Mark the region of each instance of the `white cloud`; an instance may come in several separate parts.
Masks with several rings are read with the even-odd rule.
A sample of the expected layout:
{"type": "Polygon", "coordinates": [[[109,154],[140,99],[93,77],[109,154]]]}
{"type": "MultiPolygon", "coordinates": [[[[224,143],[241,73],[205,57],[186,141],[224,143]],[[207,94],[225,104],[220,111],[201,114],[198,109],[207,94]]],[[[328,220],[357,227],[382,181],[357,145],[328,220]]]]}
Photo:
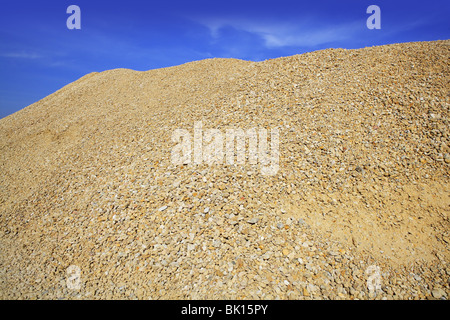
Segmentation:
{"type": "Polygon", "coordinates": [[[7,52],[5,53],[0,53],[0,57],[11,58],[30,59],[35,59],[42,58],[42,56],[38,54],[34,53],[26,52],[7,52]]]}
{"type": "Polygon", "coordinates": [[[331,42],[345,40],[353,37],[362,30],[361,26],[365,26],[364,21],[358,21],[350,22],[340,25],[334,25],[321,21],[317,21],[310,19],[306,19],[294,22],[266,21],[253,21],[236,18],[206,18],[204,19],[196,19],[197,22],[207,27],[214,38],[218,38],[220,29],[226,27],[231,27],[237,30],[240,30],[255,34],[263,39],[266,47],[271,48],[290,46],[294,46],[311,47],[331,42]]]}

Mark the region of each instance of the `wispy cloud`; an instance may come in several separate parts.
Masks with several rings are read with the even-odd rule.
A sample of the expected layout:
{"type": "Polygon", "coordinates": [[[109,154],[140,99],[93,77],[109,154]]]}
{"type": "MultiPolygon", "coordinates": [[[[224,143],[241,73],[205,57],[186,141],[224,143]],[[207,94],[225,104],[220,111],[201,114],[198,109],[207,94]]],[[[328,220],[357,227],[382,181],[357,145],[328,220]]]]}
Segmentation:
{"type": "Polygon", "coordinates": [[[312,47],[331,42],[340,41],[350,39],[361,31],[361,26],[365,22],[357,21],[347,22],[338,26],[315,21],[312,19],[304,19],[296,22],[288,21],[254,21],[237,18],[203,18],[195,20],[208,28],[212,37],[217,39],[220,35],[221,28],[229,27],[254,34],[262,39],[267,48],[275,48],[293,46],[312,47]]]}
{"type": "Polygon", "coordinates": [[[0,53],[0,57],[9,58],[28,59],[38,59],[43,57],[43,56],[36,53],[30,52],[3,52],[5,53],[0,53]]]}
{"type": "MultiPolygon", "coordinates": [[[[298,47],[311,48],[325,45],[331,43],[340,43],[340,45],[350,44],[355,42],[362,43],[367,36],[366,19],[368,16],[363,13],[358,17],[348,18],[342,21],[338,21],[334,19],[330,21],[323,17],[313,16],[298,17],[298,19],[289,19],[283,20],[279,19],[265,18],[256,19],[240,17],[190,17],[190,20],[202,25],[208,29],[211,36],[216,40],[220,40],[222,30],[226,28],[232,28],[236,30],[250,33],[261,39],[264,45],[268,49],[277,49],[287,47],[298,47]]],[[[434,18],[428,15],[409,21],[390,19],[385,23],[382,19],[382,32],[374,33],[371,34],[371,39],[385,39],[407,33],[422,27],[433,24],[434,18]]]]}
{"type": "Polygon", "coordinates": [[[66,59],[67,54],[63,54],[60,52],[53,51],[51,52],[47,52],[43,51],[39,53],[25,50],[21,51],[18,50],[16,51],[0,52],[0,57],[3,61],[7,60],[14,59],[19,63],[30,63],[35,66],[39,66],[47,68],[64,68],[71,67],[70,61],[66,59]]]}

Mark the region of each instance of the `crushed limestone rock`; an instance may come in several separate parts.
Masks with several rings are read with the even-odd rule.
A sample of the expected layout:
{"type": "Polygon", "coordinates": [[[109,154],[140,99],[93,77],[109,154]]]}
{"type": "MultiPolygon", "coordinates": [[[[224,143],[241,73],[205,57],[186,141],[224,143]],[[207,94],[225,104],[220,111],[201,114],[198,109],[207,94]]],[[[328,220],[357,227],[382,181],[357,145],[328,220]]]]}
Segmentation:
{"type": "Polygon", "coordinates": [[[91,73],[18,112],[0,120],[0,299],[447,299],[450,293],[449,284],[449,168],[450,162],[449,111],[449,73],[450,41],[439,41],[396,44],[354,50],[332,49],[258,62],[229,59],[210,59],[168,68],[140,72],[122,69],[91,73]],[[217,129],[224,134],[227,129],[279,129],[279,169],[275,175],[262,175],[258,164],[193,164],[174,165],[171,161],[174,130],[183,129],[193,134],[195,122],[201,122],[204,129],[217,129]]]}

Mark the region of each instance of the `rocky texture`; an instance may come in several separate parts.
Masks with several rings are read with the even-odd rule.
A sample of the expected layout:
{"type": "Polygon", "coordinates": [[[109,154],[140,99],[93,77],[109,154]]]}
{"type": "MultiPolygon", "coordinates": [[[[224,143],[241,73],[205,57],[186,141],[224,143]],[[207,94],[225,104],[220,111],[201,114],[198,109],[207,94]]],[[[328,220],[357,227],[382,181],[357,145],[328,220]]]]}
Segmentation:
{"type": "Polygon", "coordinates": [[[256,63],[231,59],[213,59],[144,72],[121,69],[89,74],[17,113],[0,120],[0,298],[7,299],[447,299],[449,295],[449,129],[449,40],[443,41],[399,44],[354,50],[331,49],[256,63]],[[280,169],[275,176],[260,175],[258,165],[192,164],[176,166],[171,163],[172,135],[175,129],[186,129],[192,133],[195,121],[202,121],[203,127],[224,131],[229,128],[278,128],[280,132],[280,169]],[[79,288],[68,287],[68,267],[74,265],[81,271],[79,288]],[[382,287],[368,286],[373,279],[380,281],[382,287]]]}

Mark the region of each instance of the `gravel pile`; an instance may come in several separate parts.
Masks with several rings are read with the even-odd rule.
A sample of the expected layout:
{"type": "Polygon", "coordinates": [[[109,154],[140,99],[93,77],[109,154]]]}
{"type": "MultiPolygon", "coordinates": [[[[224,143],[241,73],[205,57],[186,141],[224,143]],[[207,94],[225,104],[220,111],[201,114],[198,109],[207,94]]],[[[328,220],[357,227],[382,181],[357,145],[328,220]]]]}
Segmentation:
{"type": "Polygon", "coordinates": [[[208,59],[174,67],[141,72],[123,69],[91,73],[17,113],[0,120],[0,299],[448,299],[450,294],[449,235],[449,170],[450,166],[449,107],[449,74],[450,40],[397,44],[353,50],[331,49],[259,62],[230,59],[208,59]],[[279,130],[279,168],[275,175],[262,175],[259,163],[252,164],[247,155],[245,164],[209,163],[175,165],[171,160],[174,131],[182,128],[194,136],[194,125],[200,122],[205,130],[218,129],[224,136],[227,129],[254,129],[279,130]]]}

